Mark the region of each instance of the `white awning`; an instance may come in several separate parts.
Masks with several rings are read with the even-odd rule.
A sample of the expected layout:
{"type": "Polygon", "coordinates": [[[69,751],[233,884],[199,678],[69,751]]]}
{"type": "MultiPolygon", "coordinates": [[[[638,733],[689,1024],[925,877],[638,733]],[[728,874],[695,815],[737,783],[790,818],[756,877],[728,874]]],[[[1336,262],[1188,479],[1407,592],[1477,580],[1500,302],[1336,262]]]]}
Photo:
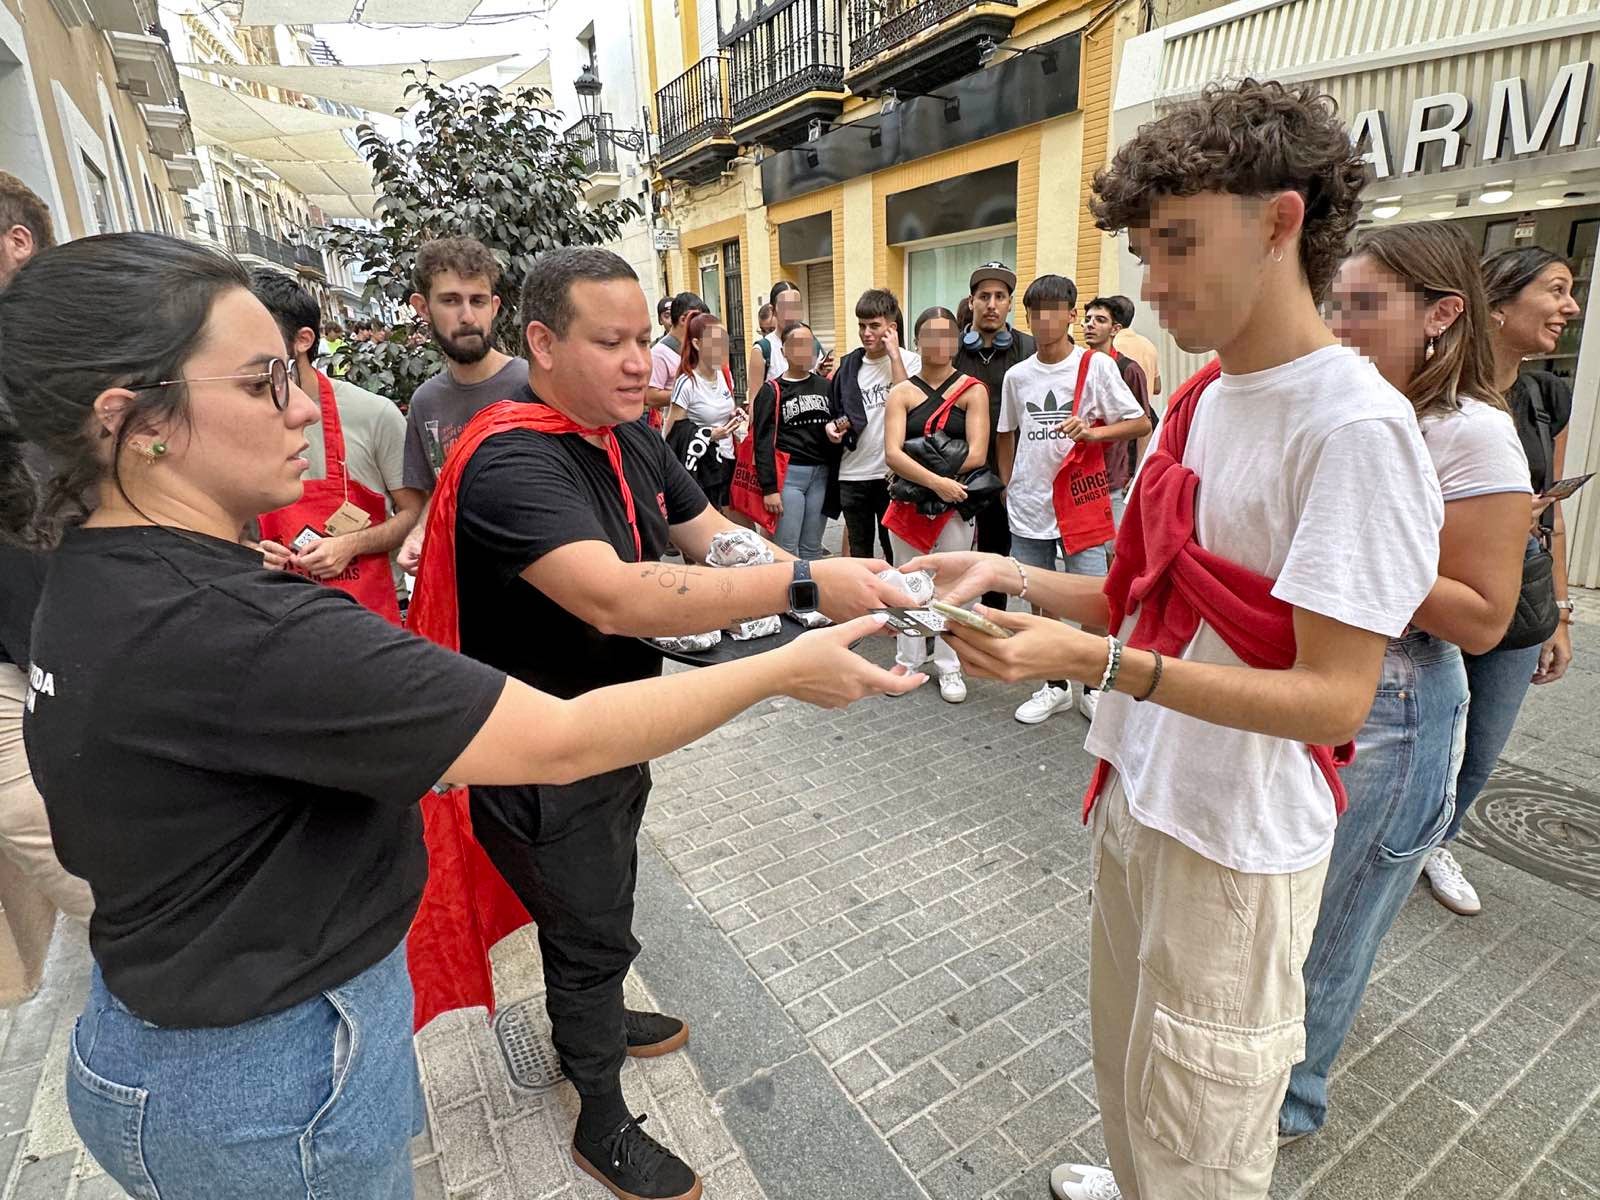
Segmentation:
{"type": "Polygon", "coordinates": [[[197,142],[202,144],[229,145],[243,141],[267,139],[351,128],[363,122],[362,118],[333,116],[321,112],[260,99],[185,76],[182,86],[197,142]]]}
{"type": "MultiPolygon", "coordinates": [[[[335,24],[352,22],[357,0],[243,0],[240,25],[314,24],[318,23],[335,24]]],[[[461,24],[478,8],[479,0],[368,0],[362,11],[362,23],[381,24],[461,24]]]]}
{"type": "Polygon", "coordinates": [[[319,208],[328,219],[375,219],[374,206],[378,197],[372,193],[352,195],[342,194],[309,194],[305,197],[309,203],[319,208]]]}
{"type": "Polygon", "coordinates": [[[352,66],[267,65],[251,64],[183,64],[192,69],[350,104],[378,113],[389,114],[406,104],[407,71],[421,74],[424,68],[447,82],[504,61],[508,56],[501,55],[439,62],[352,66]]]}

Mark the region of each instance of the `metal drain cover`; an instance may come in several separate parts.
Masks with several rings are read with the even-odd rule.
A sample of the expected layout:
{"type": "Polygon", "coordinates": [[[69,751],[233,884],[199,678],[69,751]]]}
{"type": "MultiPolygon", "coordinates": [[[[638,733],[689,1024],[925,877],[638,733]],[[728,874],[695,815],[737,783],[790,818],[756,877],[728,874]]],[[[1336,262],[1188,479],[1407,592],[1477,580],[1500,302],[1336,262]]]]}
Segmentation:
{"type": "Polygon", "coordinates": [[[1584,896],[1600,900],[1600,796],[1522,766],[1499,765],[1462,825],[1462,836],[1468,843],[1509,864],[1584,896]]]}
{"type": "Polygon", "coordinates": [[[565,1078],[551,1040],[549,1021],[544,1011],[541,997],[535,997],[499,1009],[494,1022],[494,1031],[512,1082],[523,1088],[541,1090],[553,1087],[565,1078]]]}

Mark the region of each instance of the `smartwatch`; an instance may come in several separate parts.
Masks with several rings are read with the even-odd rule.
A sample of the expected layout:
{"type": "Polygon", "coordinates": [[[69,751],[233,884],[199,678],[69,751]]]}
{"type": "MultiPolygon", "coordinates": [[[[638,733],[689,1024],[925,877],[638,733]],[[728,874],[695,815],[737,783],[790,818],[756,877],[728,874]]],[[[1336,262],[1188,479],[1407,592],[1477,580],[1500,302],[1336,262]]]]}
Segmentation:
{"type": "Polygon", "coordinates": [[[811,612],[819,609],[820,599],[820,590],[818,584],[812,579],[810,566],[808,562],[796,559],[793,564],[793,579],[789,586],[788,593],[789,609],[794,612],[811,612]]]}

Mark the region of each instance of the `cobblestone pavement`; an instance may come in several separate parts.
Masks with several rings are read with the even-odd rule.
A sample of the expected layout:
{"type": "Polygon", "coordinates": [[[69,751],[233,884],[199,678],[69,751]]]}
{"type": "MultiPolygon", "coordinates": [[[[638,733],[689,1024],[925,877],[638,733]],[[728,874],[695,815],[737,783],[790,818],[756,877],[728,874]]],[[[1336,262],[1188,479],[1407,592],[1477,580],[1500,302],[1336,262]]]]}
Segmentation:
{"type": "MultiPolygon", "coordinates": [[[[638,929],[644,947],[629,1002],[685,1014],[695,1031],[688,1052],[625,1068],[634,1109],[706,1174],[708,1198],[1042,1198],[1053,1162],[1104,1160],[1088,1060],[1086,834],[1076,818],[1086,767],[1080,718],[1067,714],[1030,730],[1009,717],[1026,690],[974,681],[971,701],[954,711],[931,690],[834,714],[773,702],[660,764],[642,845],[638,929]]],[[[1459,855],[1486,902],[1480,918],[1455,919],[1419,889],[1384,945],[1375,982],[1336,1072],[1329,1128],[1282,1152],[1274,1198],[1412,1197],[1447,1200],[1600,1196],[1600,905],[1468,849],[1459,855]]],[[[533,1093],[513,1086],[482,1013],[442,1017],[417,1039],[430,1107],[430,1131],[415,1146],[421,1200],[598,1200],[606,1193],[573,1168],[565,1152],[575,1101],[568,1087],[533,1093]]],[[[0,1181],[16,1200],[100,1200],[121,1195],[83,1156],[64,1114],[60,1062],[88,972],[84,937],[62,929],[39,997],[0,1018],[0,1181]]],[[[1506,758],[1577,786],[1600,791],[1600,596],[1580,599],[1577,667],[1559,687],[1534,689],[1506,758]]],[[[537,950],[524,933],[497,948],[495,977],[502,1004],[538,994],[537,950]]]]}

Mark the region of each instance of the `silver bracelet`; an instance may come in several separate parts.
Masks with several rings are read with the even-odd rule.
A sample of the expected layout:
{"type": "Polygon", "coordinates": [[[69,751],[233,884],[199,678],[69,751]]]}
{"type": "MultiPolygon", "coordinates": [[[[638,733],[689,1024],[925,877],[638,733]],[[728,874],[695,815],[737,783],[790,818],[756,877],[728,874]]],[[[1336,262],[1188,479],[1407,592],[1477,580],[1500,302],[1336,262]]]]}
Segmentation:
{"type": "Polygon", "coordinates": [[[1009,560],[1017,571],[1021,582],[1021,589],[1018,594],[1019,599],[1026,599],[1028,588],[1028,581],[1025,570],[1019,560],[1012,556],[1009,560]]]}
{"type": "Polygon", "coordinates": [[[1122,659],[1123,645],[1115,636],[1107,635],[1108,653],[1106,668],[1099,684],[1099,691],[1108,692],[1112,691],[1119,675],[1122,659]]]}

